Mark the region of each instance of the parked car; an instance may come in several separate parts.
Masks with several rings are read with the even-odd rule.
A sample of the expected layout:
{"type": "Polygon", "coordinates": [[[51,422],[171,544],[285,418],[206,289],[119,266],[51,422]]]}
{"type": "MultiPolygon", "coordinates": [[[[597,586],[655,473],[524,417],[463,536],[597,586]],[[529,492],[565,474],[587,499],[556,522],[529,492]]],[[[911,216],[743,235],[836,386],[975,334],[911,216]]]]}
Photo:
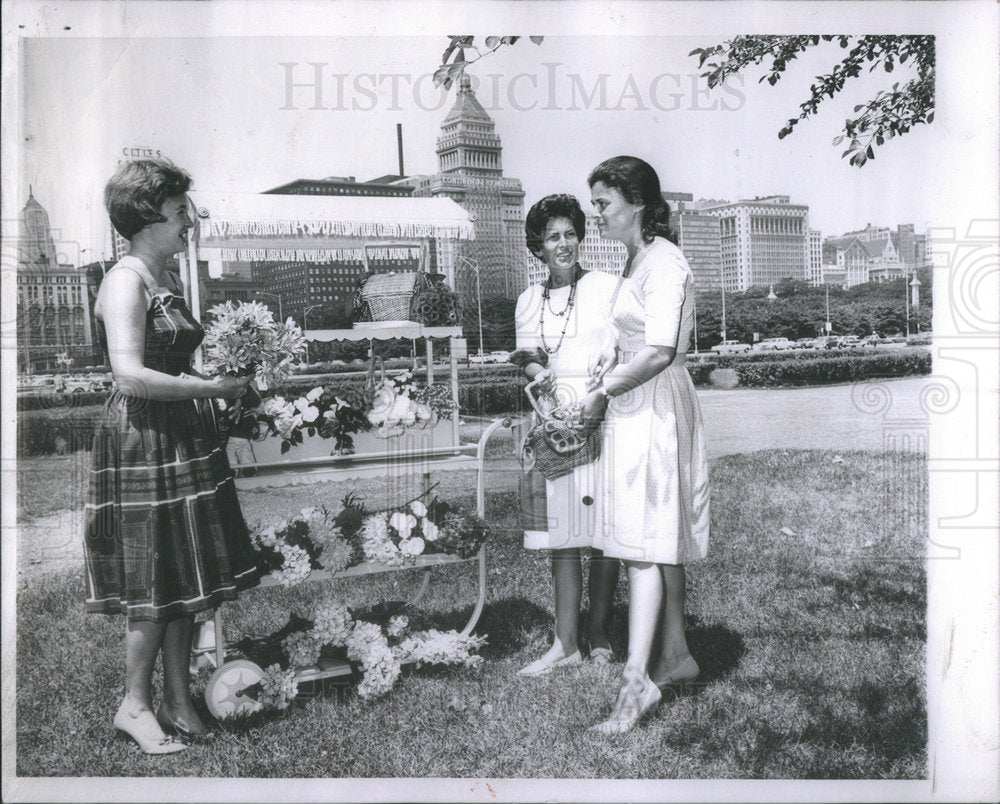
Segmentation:
{"type": "Polygon", "coordinates": [[[858,336],[852,335],[842,336],[839,344],[841,348],[860,348],[864,345],[862,341],[858,336]]]}
{"type": "Polygon", "coordinates": [[[742,343],[737,340],[725,340],[720,343],[710,349],[717,354],[746,353],[750,351],[751,347],[749,344],[742,343]]]}
{"type": "Polygon", "coordinates": [[[814,348],[816,339],[814,338],[798,338],[793,345],[793,348],[798,349],[810,349],[814,348]]]}
{"type": "Polygon", "coordinates": [[[786,350],[794,348],[793,342],[784,337],[777,337],[775,338],[768,338],[763,340],[756,344],[755,348],[760,351],[775,351],[786,350]]]}
{"type": "Polygon", "coordinates": [[[832,349],[837,348],[839,345],[840,338],[836,336],[822,336],[815,339],[814,340],[813,348],[817,350],[832,349]]]}
{"type": "Polygon", "coordinates": [[[481,355],[477,354],[470,355],[468,359],[470,364],[508,363],[510,353],[505,351],[492,351],[481,355]]]}

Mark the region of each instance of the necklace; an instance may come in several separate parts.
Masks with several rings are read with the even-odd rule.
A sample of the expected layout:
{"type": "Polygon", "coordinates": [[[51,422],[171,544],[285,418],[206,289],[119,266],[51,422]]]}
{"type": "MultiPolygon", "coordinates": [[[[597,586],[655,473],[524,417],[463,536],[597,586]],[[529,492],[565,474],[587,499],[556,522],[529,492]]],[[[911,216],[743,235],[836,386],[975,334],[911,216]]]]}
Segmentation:
{"type": "Polygon", "coordinates": [[[539,329],[544,351],[549,355],[556,354],[561,347],[567,330],[570,318],[569,314],[574,307],[578,281],[583,272],[580,267],[576,266],[566,307],[559,313],[551,309],[550,295],[551,283],[551,277],[546,283],[543,290],[542,303],[540,311],[539,329]],[[564,317],[564,322],[558,343],[553,348],[546,343],[544,322],[546,305],[551,312],[560,317],[564,317]]]}

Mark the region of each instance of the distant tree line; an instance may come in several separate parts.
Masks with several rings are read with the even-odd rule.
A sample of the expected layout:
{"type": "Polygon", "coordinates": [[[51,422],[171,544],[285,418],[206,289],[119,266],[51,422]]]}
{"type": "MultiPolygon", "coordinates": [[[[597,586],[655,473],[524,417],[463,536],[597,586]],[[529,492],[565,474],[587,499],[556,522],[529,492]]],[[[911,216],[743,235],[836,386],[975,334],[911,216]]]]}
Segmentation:
{"type": "MultiPolygon", "coordinates": [[[[753,344],[754,332],[761,338],[786,337],[792,340],[823,335],[826,318],[826,291],[824,287],[813,287],[803,280],[785,279],[774,285],[775,301],[768,300],[769,287],[755,286],[743,292],[726,292],[726,338],[753,344]]],[[[887,282],[861,284],[845,290],[831,285],[829,291],[829,310],[832,334],[866,336],[875,332],[882,336],[906,333],[906,305],[911,297],[904,278],[887,282]]],[[[720,291],[701,291],[697,296],[698,350],[709,349],[721,341],[722,296],[720,291]]],[[[915,272],[921,284],[919,309],[910,308],[910,329],[912,333],[930,331],[932,314],[931,269],[922,269],[915,272]]]]}

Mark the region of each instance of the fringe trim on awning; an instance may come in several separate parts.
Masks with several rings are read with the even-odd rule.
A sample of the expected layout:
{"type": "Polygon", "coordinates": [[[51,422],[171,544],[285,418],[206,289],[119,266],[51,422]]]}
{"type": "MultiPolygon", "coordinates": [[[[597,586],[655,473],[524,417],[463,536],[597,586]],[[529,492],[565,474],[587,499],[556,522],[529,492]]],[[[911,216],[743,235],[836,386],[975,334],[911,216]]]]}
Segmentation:
{"type": "Polygon", "coordinates": [[[333,236],[421,238],[432,237],[444,239],[474,239],[474,228],[471,224],[395,223],[372,221],[331,220],[315,221],[278,220],[272,221],[224,220],[208,219],[209,237],[222,238],[236,236],[333,236]]]}
{"type": "MultiPolygon", "coordinates": [[[[300,249],[278,248],[236,248],[219,248],[220,258],[224,261],[258,261],[291,261],[317,263],[342,262],[364,264],[363,248],[351,249],[300,249]]],[[[420,248],[368,247],[368,262],[383,262],[396,260],[419,262],[421,258],[420,248]]]]}

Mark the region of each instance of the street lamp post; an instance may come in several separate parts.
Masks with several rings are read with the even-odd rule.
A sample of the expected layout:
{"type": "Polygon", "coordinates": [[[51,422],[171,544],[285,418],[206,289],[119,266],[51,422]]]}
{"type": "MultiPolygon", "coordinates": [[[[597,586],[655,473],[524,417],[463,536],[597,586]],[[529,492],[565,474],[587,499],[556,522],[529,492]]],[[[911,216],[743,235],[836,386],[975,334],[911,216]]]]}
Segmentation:
{"type": "Polygon", "coordinates": [[[457,259],[467,264],[475,271],[476,277],[477,306],[478,320],[479,348],[479,355],[483,356],[483,337],[480,280],[480,269],[478,263],[472,260],[457,254],[457,259]]]}
{"type": "Polygon", "coordinates": [[[694,355],[698,357],[698,341],[697,318],[697,302],[696,295],[693,295],[693,305],[694,327],[694,355]]]}
{"type": "MultiPolygon", "coordinates": [[[[912,282],[908,283],[912,294],[910,300],[915,314],[919,314],[919,288],[921,284],[914,271],[912,282]]],[[[920,335],[920,328],[919,317],[917,317],[916,322],[917,334],[920,335]]]]}
{"type": "Polygon", "coordinates": [[[723,270],[721,266],[709,260],[708,264],[719,270],[720,284],[720,288],[722,296],[721,332],[721,336],[723,343],[726,339],[726,316],[725,293],[725,288],[723,270]]]}
{"type": "MultiPolygon", "coordinates": [[[[326,305],[320,304],[319,304],[306,307],[303,312],[303,334],[305,339],[305,331],[308,329],[307,324],[307,318],[308,314],[311,310],[324,307],[326,305]]],[[[307,338],[305,340],[306,363],[310,364],[309,346],[309,342],[307,338]]]]}
{"type": "Polygon", "coordinates": [[[830,319],[829,296],[829,285],[827,284],[825,285],[826,307],[826,316],[825,331],[828,336],[832,330],[832,325],[830,319]]]}
{"type": "Polygon", "coordinates": [[[284,322],[282,303],[282,298],[280,294],[262,291],[255,291],[255,296],[264,296],[273,298],[277,300],[278,307],[279,319],[284,322]]]}
{"type": "Polygon", "coordinates": [[[907,339],[910,335],[910,322],[909,291],[909,275],[904,272],[904,279],[903,283],[904,297],[905,319],[906,323],[906,333],[907,339]]]}

